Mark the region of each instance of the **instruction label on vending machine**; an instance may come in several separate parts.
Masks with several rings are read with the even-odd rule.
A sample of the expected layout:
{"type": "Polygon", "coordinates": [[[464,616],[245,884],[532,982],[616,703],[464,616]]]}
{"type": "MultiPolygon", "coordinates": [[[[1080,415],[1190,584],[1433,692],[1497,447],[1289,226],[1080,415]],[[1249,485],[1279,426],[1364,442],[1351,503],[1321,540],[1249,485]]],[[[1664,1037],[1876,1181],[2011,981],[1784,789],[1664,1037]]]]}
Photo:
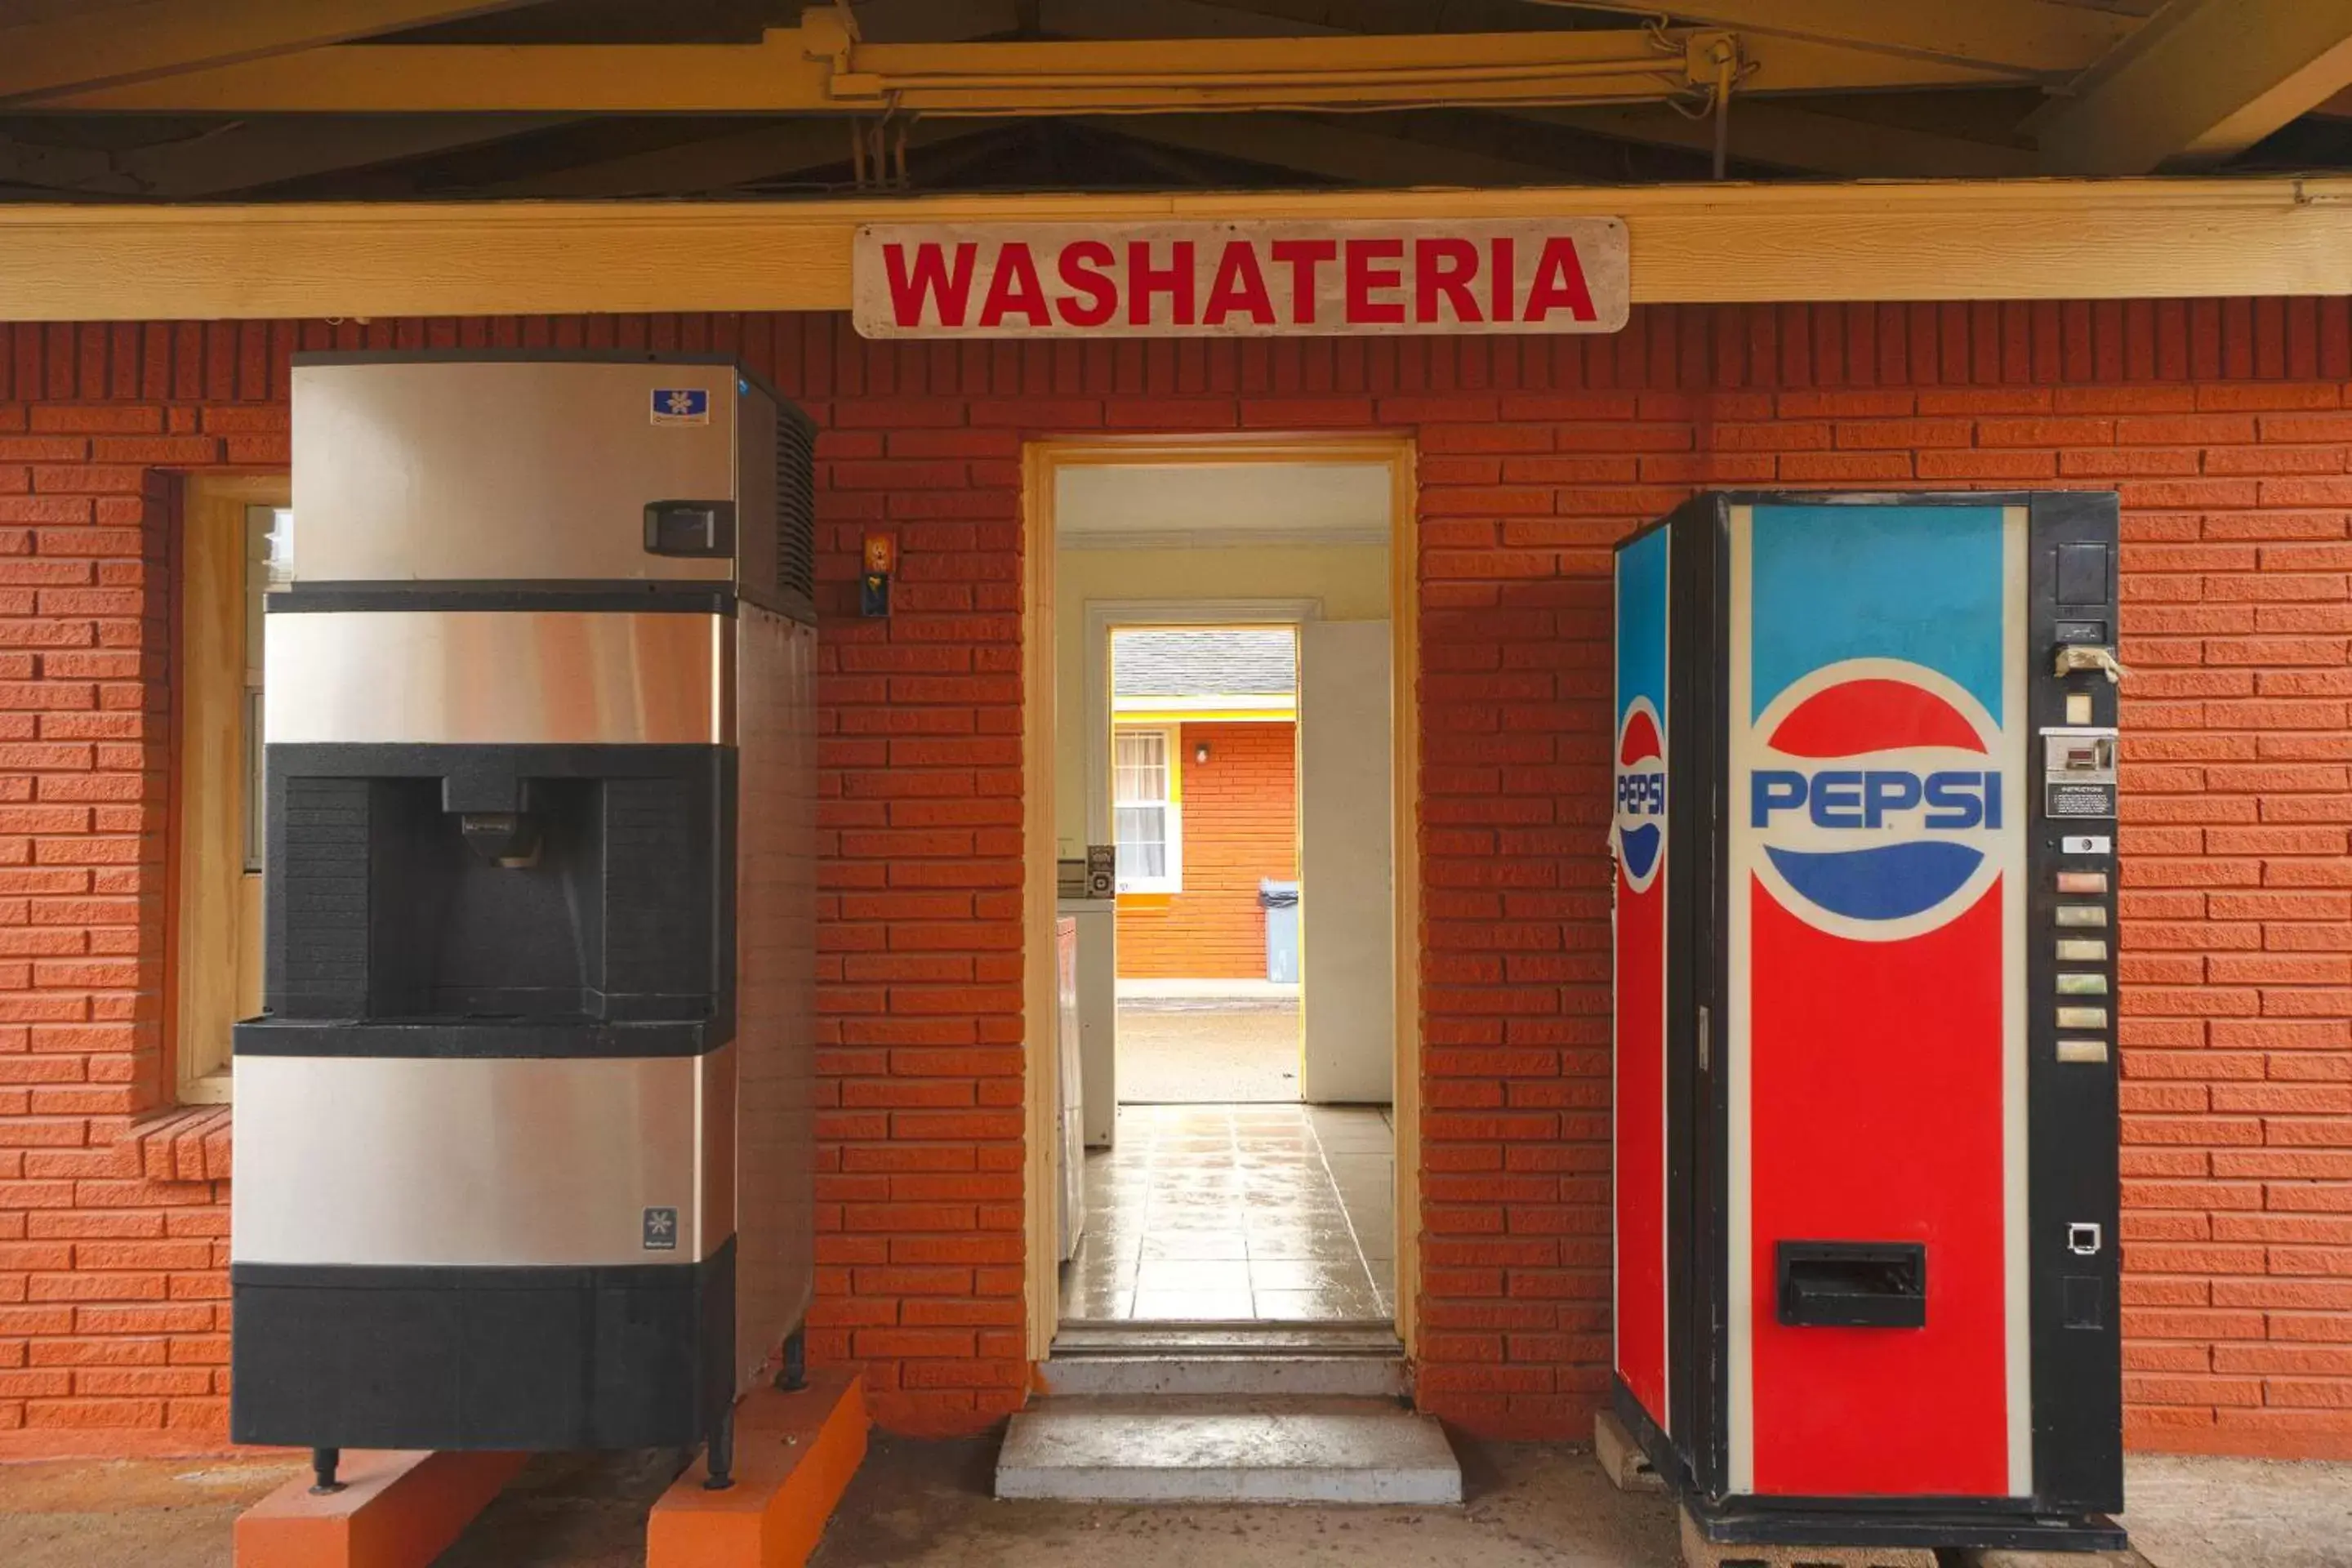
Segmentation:
{"type": "Polygon", "coordinates": [[[2051,727],[2041,731],[2044,743],[2045,816],[2053,820],[2116,817],[2116,731],[2080,727],[2051,727]]]}

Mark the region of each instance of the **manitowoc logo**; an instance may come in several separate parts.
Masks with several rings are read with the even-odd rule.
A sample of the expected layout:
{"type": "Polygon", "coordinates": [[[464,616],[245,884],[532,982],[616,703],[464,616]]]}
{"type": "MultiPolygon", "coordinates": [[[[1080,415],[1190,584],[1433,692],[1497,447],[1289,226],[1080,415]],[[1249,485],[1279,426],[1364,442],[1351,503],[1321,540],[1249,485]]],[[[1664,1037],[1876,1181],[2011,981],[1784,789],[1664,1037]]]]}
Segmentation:
{"type": "Polygon", "coordinates": [[[1665,815],[1666,782],[1658,719],[1647,699],[1636,698],[1627,710],[1619,732],[1615,780],[1615,824],[1621,868],[1629,888],[1636,893],[1645,891],[1654,879],[1662,856],[1665,815]]]}
{"type": "Polygon", "coordinates": [[[1753,727],[1760,754],[1748,773],[1744,807],[1764,851],[1756,872],[1792,912],[1820,929],[1859,940],[1897,940],[1937,929],[1972,905],[2000,870],[1994,848],[2013,805],[2003,798],[2003,738],[1979,701],[1957,683],[1927,668],[1894,658],[1847,660],[1815,670],[1775,697],[1753,727]]]}

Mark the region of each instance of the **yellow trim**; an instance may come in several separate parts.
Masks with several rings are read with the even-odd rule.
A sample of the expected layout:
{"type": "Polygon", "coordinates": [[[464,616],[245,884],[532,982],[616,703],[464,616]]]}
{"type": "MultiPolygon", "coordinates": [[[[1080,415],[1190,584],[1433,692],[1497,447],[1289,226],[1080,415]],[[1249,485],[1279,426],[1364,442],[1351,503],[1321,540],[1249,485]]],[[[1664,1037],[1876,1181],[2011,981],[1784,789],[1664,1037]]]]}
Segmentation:
{"type": "Polygon", "coordinates": [[[188,481],[181,526],[181,684],[179,700],[177,889],[173,1094],[184,1104],[227,1100],[231,1025],[259,1005],[260,878],[244,870],[246,805],[245,708],[247,686],[246,517],[248,507],[289,505],[289,479],[279,477],[200,477],[188,481]]]}
{"type": "Polygon", "coordinates": [[[842,310],[850,304],[853,231],[865,222],[1146,221],[1259,217],[1322,219],[1552,217],[1569,214],[1621,215],[1632,232],[1632,297],[1638,302],[2066,299],[2352,293],[2352,177],[2086,180],[1162,195],[953,195],[777,203],[447,203],[190,206],[0,205],[0,319],[85,321],[673,310],[842,310]]]}
{"type": "Polygon", "coordinates": [[[1120,911],[1140,910],[1163,911],[1171,909],[1177,895],[1171,893],[1148,893],[1122,892],[1116,895],[1116,907],[1120,911]]]}
{"type": "Polygon", "coordinates": [[[1192,710],[1144,710],[1114,713],[1114,728],[1178,728],[1188,723],[1286,722],[1296,721],[1295,706],[1274,707],[1268,706],[1192,710]]]}
{"type": "Polygon", "coordinates": [[[1052,938],[1058,915],[1058,849],[1055,835],[1055,754],[1054,479],[1047,448],[1033,444],[1024,452],[1024,584],[1022,666],[1024,719],[1022,740],[1024,853],[1023,1022],[1024,1140],[1024,1301],[1028,1356],[1034,1362],[1045,1359],[1059,1321],[1058,1192],[1053,1165],[1058,1150],[1058,945],[1052,938]]]}
{"type": "MultiPolygon", "coordinates": [[[[1416,452],[1410,437],[1349,435],[1328,438],[1236,436],[1140,436],[1031,442],[1024,449],[1023,537],[1027,585],[1023,632],[1024,826],[1024,1017],[1052,1019],[1056,1003],[1055,948],[1048,937],[1056,913],[1056,846],[1053,832],[1054,733],[1057,720],[1052,679],[1055,469],[1064,466],[1181,462],[1380,462],[1391,470],[1390,575],[1395,689],[1393,822],[1396,1009],[1394,1079],[1397,1331],[1409,1356],[1416,1351],[1420,1258],[1419,1124],[1423,1053],[1419,976],[1423,941],[1418,824],[1421,805],[1418,690],[1419,614],[1416,452]]],[[[1058,1323],[1054,1120],[1058,1096],[1058,1063],[1049,1042],[1030,1038],[1024,1077],[1025,1306],[1030,1355],[1044,1360],[1058,1323]]]]}
{"type": "Polygon", "coordinates": [[[1397,1331],[1409,1357],[1416,1353],[1418,1342],[1417,1301],[1420,1284],[1420,1138],[1423,1049],[1419,976],[1425,944],[1422,921],[1423,868],[1419,853],[1422,793],[1419,695],[1419,574],[1417,447],[1406,437],[1391,445],[1391,562],[1392,721],[1392,872],[1395,942],[1393,963],[1397,1048],[1391,1102],[1396,1237],[1395,1254],[1397,1331]]]}

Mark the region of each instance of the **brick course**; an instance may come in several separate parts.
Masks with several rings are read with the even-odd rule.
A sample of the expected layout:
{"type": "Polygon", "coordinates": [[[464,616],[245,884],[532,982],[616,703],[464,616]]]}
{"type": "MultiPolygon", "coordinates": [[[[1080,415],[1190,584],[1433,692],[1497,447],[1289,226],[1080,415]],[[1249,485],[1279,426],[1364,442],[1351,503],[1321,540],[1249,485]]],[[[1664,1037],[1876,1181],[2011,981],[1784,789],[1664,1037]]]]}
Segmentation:
{"type": "Polygon", "coordinates": [[[0,327],[0,1426],[29,1450],[92,1426],[126,1449],[165,1429],[216,1440],[223,1411],[226,1128],[161,1105],[167,821],[171,469],[283,466],[285,357],[296,346],[614,345],[737,351],[807,404],[824,427],[823,1263],[814,1353],[867,1366],[879,1418],[903,1430],[969,1429],[1021,1401],[1019,457],[1024,436],[1141,429],[1412,429],[1420,444],[1424,1036],[1423,1403],[1481,1432],[1573,1435],[1605,1387],[1607,575],[1611,541],[1699,484],[2113,484],[2126,503],[2126,789],[2124,852],[2126,1234],[2129,1436],[2138,1446],[2352,1456],[2352,314],[2342,299],[2058,303],[1643,308],[1615,338],[865,344],[833,317],[616,317],[381,323],[173,323],[0,327]],[[857,533],[877,526],[901,541],[898,615],[883,624],[848,615],[857,533]]]}
{"type": "Polygon", "coordinates": [[[1183,837],[1182,892],[1161,899],[1122,899],[1118,914],[1118,967],[1122,977],[1264,978],[1266,971],[1265,915],[1257,904],[1258,880],[1296,879],[1297,800],[1294,724],[1284,722],[1184,723],[1180,728],[1183,837]],[[1205,742],[1213,751],[1207,764],[1195,761],[1195,749],[1205,742]]]}

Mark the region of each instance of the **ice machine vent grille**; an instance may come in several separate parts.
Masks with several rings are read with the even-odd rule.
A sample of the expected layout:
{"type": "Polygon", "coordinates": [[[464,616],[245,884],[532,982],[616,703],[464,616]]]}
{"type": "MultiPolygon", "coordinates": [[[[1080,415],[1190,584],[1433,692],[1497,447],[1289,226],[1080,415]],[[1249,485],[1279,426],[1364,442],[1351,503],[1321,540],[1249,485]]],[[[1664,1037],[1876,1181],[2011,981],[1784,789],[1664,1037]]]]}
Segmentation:
{"type": "Polygon", "coordinates": [[[780,411],[776,442],[777,584],[780,590],[808,599],[814,599],[814,428],[788,408],[780,411]]]}

